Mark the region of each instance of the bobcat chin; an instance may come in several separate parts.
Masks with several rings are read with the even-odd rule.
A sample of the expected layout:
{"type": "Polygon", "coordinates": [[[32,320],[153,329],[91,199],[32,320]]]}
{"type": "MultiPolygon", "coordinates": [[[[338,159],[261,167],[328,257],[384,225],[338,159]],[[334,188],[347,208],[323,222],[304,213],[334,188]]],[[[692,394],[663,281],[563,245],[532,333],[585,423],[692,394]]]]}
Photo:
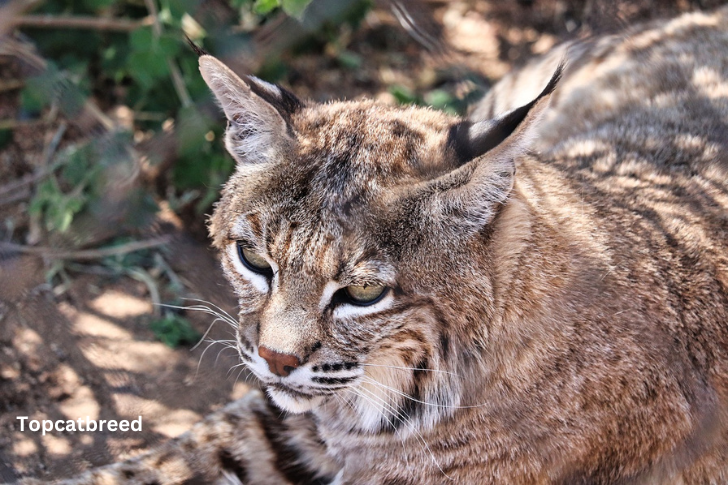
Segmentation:
{"type": "Polygon", "coordinates": [[[236,339],[240,358],[259,380],[268,397],[256,391],[206,419],[186,435],[143,457],[90,472],[68,483],[189,483],[193,482],[385,484],[495,483],[728,483],[728,69],[728,9],[634,27],[627,33],[561,48],[501,81],[466,120],[420,107],[392,108],[369,101],[321,104],[300,100],[284,89],[249,76],[238,76],[211,55],[200,56],[200,71],[227,116],[226,147],[238,164],[210,221],[210,234],[241,305],[236,339]]]}

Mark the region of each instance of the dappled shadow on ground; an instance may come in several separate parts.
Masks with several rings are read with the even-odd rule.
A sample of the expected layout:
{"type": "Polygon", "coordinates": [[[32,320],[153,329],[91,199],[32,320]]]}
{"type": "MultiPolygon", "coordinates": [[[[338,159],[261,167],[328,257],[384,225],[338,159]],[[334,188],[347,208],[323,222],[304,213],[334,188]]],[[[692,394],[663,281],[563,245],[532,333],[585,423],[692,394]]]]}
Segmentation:
{"type": "MultiPolygon", "coordinates": [[[[87,275],[76,278],[66,296],[56,299],[45,282],[42,261],[36,257],[3,255],[0,267],[0,365],[0,450],[5,465],[24,475],[54,477],[68,476],[90,466],[95,466],[138,453],[168,437],[179,435],[211,410],[243,394],[248,386],[238,370],[227,372],[237,361],[234,351],[215,344],[204,354],[206,342],[193,351],[186,347],[171,349],[155,339],[148,327],[153,309],[143,285],[127,278],[115,281],[87,275]],[[28,416],[32,419],[132,419],[143,418],[143,432],[49,433],[20,432],[17,416],[28,416]]],[[[208,250],[180,236],[171,243],[170,250],[178,255],[180,277],[193,283],[188,293],[219,306],[234,315],[235,305],[217,268],[217,262],[208,250]]],[[[186,312],[200,334],[207,330],[214,317],[186,312]]],[[[231,328],[217,322],[207,337],[216,340],[231,340],[231,328]]]]}

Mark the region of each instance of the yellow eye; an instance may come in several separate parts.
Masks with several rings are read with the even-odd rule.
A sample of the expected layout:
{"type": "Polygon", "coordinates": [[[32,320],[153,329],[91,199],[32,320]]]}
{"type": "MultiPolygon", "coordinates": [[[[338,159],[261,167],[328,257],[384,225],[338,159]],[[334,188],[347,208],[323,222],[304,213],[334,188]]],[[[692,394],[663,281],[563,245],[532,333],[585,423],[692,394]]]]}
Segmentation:
{"type": "Polygon", "coordinates": [[[242,244],[238,241],[238,254],[243,264],[252,271],[260,274],[269,275],[272,273],[272,268],[265,258],[249,249],[242,246],[242,244]]]}
{"type": "Polygon", "coordinates": [[[345,288],[346,293],[352,303],[363,306],[370,305],[380,301],[385,294],[387,289],[385,286],[379,286],[367,285],[359,286],[353,285],[345,288]]]}

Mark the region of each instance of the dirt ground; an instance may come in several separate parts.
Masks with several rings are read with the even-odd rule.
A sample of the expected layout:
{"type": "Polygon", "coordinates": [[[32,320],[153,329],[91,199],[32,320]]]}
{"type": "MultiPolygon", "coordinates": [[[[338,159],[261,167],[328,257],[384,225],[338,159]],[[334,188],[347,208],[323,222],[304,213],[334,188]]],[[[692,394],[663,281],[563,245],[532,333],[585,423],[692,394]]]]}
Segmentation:
{"type": "MultiPolygon", "coordinates": [[[[0,484],[23,476],[59,478],[143,452],[166,438],[181,434],[208,412],[244,394],[254,383],[246,381],[233,350],[219,344],[172,348],[158,341],[148,326],[159,310],[152,305],[149,285],[128,276],[101,274],[89,263],[61,285],[48,284],[45,276],[53,261],[36,254],[22,254],[0,246],[0,484]],[[88,415],[93,419],[143,419],[143,432],[39,434],[19,431],[18,415],[38,419],[74,419],[88,415]]],[[[358,31],[351,32],[347,48],[365,60],[359,69],[342,69],[326,55],[305,55],[289,59],[293,74],[290,88],[301,96],[321,100],[367,96],[389,103],[396,102],[386,87],[397,83],[415,90],[461,82],[465,73],[484,89],[512,68],[562,41],[616,31],[633,23],[723,4],[728,0],[611,1],[607,0],[435,1],[403,1],[418,26],[435,41],[423,46],[406,33],[384,0],[378,3],[358,31]]],[[[61,132],[60,146],[88,136],[83,122],[71,123],[59,132],[63,120],[57,118],[44,124],[17,123],[12,140],[0,153],[0,223],[0,241],[45,244],[49,241],[35,240],[27,213],[27,197],[8,198],[3,189],[33,174],[54,136],[61,132]]],[[[145,232],[144,237],[169,236],[170,242],[160,255],[184,288],[185,296],[204,300],[235,316],[237,305],[218,267],[217,258],[204,240],[204,219],[178,219],[165,210],[145,232]]],[[[24,69],[15,62],[18,46],[7,40],[0,48],[0,120],[16,120],[19,90],[12,82],[23,77],[24,69]]],[[[215,318],[202,312],[185,311],[197,331],[203,334],[215,318]]],[[[231,328],[217,322],[208,335],[208,340],[230,340],[231,328]]]]}

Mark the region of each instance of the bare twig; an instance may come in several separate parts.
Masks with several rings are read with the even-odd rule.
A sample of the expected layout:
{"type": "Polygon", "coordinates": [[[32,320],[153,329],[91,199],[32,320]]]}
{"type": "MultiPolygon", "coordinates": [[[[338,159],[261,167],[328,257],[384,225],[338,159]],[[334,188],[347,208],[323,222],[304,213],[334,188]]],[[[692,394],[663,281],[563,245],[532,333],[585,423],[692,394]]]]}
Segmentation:
{"type": "Polygon", "coordinates": [[[84,105],[84,110],[88,113],[100,123],[106,130],[111,131],[115,129],[115,125],[114,121],[102,112],[98,107],[91,99],[87,99],[84,105]]]}
{"type": "Polygon", "coordinates": [[[0,81],[0,92],[4,92],[9,91],[16,90],[23,87],[25,83],[23,80],[11,79],[10,80],[0,81]]]}
{"type": "Polygon", "coordinates": [[[140,20],[136,20],[113,18],[106,18],[79,16],[32,15],[25,15],[14,18],[12,22],[19,27],[47,28],[52,29],[83,29],[105,31],[110,31],[129,32],[141,27],[151,25],[153,21],[149,16],[140,20]]]}
{"type": "Polygon", "coordinates": [[[19,120],[9,119],[7,120],[0,120],[0,130],[10,129],[14,129],[20,127],[40,125],[48,123],[47,119],[19,120]]]}
{"type": "Polygon", "coordinates": [[[46,147],[43,153],[43,158],[41,161],[40,167],[44,169],[48,166],[54,155],[67,128],[67,123],[64,121],[62,121],[59,126],[57,130],[51,140],[46,147]]]}
{"type": "Polygon", "coordinates": [[[66,130],[67,124],[63,121],[44,151],[43,158],[40,165],[40,169],[34,173],[30,174],[10,183],[0,186],[0,195],[4,195],[24,187],[44,178],[58,168],[59,163],[48,165],[53,156],[66,130]]]}
{"type": "Polygon", "coordinates": [[[0,198],[0,207],[7,205],[9,205],[26,200],[30,198],[31,194],[30,190],[26,188],[25,190],[16,193],[11,195],[4,198],[0,198]]]}
{"type": "MultiPolygon", "coordinates": [[[[188,92],[179,68],[173,60],[169,58],[165,58],[168,65],[175,90],[183,106],[187,107],[192,105],[192,100],[188,92]]],[[[161,23],[159,20],[155,0],[145,0],[145,4],[152,20],[152,28],[154,35],[157,39],[162,35],[163,31],[161,23]]]]}
{"type": "Polygon", "coordinates": [[[145,284],[149,292],[152,301],[153,313],[156,316],[160,316],[161,312],[161,301],[158,286],[155,280],[148,272],[141,268],[131,268],[125,270],[126,274],[135,279],[145,284]]]}
{"type": "Polygon", "coordinates": [[[14,19],[23,13],[29,10],[39,2],[39,0],[11,0],[8,2],[3,2],[2,6],[0,6],[0,36],[4,36],[13,29],[14,19]]]}
{"type": "Polygon", "coordinates": [[[100,259],[106,257],[126,254],[137,251],[161,246],[169,243],[171,238],[167,236],[141,241],[136,241],[108,248],[68,251],[58,250],[54,248],[29,246],[12,243],[0,242],[0,251],[7,251],[40,256],[51,259],[77,260],[78,261],[100,259]]]}

